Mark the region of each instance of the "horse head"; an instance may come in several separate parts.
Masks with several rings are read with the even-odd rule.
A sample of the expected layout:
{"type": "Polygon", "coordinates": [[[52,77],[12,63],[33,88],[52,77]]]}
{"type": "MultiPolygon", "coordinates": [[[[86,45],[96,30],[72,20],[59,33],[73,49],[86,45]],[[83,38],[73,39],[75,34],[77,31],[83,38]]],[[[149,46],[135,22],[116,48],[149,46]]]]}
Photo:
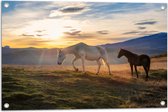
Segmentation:
{"type": "Polygon", "coordinates": [[[60,48],[58,54],[57,64],[60,65],[62,64],[65,58],[65,54],[60,48]]]}
{"type": "Polygon", "coordinates": [[[118,54],[118,58],[122,57],[124,54],[124,49],[120,49],[119,53],[118,54]]]}

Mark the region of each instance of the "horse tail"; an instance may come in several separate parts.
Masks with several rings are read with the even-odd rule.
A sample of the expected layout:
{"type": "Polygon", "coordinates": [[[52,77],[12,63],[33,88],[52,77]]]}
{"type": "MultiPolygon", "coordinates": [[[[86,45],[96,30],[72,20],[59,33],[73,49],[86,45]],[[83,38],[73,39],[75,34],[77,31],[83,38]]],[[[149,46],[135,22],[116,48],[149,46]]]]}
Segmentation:
{"type": "Polygon", "coordinates": [[[98,46],[97,47],[98,49],[101,54],[102,55],[106,54],[106,51],[104,47],[98,46]]]}
{"type": "Polygon", "coordinates": [[[107,52],[105,48],[101,46],[97,46],[98,49],[102,57],[101,58],[103,57],[108,58],[107,56],[107,52]]]}
{"type": "MultiPolygon", "coordinates": [[[[108,54],[105,48],[101,46],[97,46],[98,49],[101,55],[100,59],[101,57],[102,59],[102,60],[107,62],[107,64],[109,60],[108,59],[108,54]]],[[[103,63],[103,62],[102,61],[102,63],[103,63]]]]}

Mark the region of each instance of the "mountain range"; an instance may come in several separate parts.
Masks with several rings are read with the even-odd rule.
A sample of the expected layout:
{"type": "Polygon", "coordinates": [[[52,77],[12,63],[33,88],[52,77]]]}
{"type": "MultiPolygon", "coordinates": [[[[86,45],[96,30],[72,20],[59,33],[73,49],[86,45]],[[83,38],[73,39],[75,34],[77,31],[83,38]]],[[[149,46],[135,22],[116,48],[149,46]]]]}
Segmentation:
{"type": "MultiPolygon", "coordinates": [[[[163,54],[167,54],[167,33],[162,32],[160,33],[154,34],[142,37],[136,38],[122,42],[100,45],[107,49],[109,56],[110,63],[122,63],[126,62],[126,59],[124,58],[118,59],[117,56],[120,49],[121,48],[126,49],[132,52],[139,54],[146,54],[150,56],[153,56],[163,54]]],[[[4,46],[6,47],[2,47],[2,64],[24,64],[37,65],[35,64],[42,65],[55,65],[57,60],[57,48],[50,49],[44,48],[10,48],[10,46],[4,46]]],[[[71,64],[71,62],[73,57],[71,54],[66,60],[64,64],[71,64]]],[[[89,61],[88,64],[91,64],[89,61]]],[[[78,61],[77,65],[79,63],[78,61]]]]}

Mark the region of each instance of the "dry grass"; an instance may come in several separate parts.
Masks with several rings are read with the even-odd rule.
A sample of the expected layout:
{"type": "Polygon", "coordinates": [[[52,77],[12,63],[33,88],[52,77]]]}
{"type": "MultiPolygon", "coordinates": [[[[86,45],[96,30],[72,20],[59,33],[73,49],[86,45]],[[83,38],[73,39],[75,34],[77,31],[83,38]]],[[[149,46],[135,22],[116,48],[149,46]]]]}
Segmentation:
{"type": "Polygon", "coordinates": [[[101,69],[101,72],[98,76],[94,74],[97,70],[97,66],[87,66],[87,74],[83,74],[80,72],[74,72],[71,66],[47,66],[9,65],[3,65],[2,74],[2,103],[9,102],[10,106],[9,110],[28,109],[70,109],[93,108],[131,108],[154,107],[166,107],[160,105],[160,101],[167,99],[167,67],[166,63],[167,63],[166,57],[162,57],[160,58],[153,58],[151,68],[150,75],[150,79],[147,81],[144,80],[145,76],[142,67],[138,68],[140,76],[139,80],[138,78],[130,76],[130,69],[128,64],[111,65],[112,72],[112,76],[108,76],[107,69],[104,65],[101,69]]]}

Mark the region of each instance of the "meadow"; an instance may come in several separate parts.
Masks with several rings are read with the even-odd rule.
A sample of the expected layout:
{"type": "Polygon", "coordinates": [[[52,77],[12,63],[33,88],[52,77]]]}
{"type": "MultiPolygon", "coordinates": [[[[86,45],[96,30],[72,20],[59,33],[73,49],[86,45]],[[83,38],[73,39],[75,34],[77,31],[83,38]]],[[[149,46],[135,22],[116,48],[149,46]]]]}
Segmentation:
{"type": "MultiPolygon", "coordinates": [[[[167,102],[167,56],[163,56],[159,57],[152,58],[151,69],[149,75],[149,80],[145,82],[145,75],[142,67],[138,67],[139,76],[141,76],[137,79],[135,74],[133,78],[130,73],[130,69],[128,64],[116,64],[111,66],[112,75],[110,76],[108,75],[107,70],[105,66],[102,67],[99,75],[95,75],[98,66],[86,66],[87,74],[82,74],[82,72],[74,72],[72,66],[57,66],[44,65],[40,66],[30,65],[3,65],[2,72],[2,104],[9,103],[10,107],[6,110],[21,110],[44,109],[97,109],[124,108],[144,108],[161,107],[166,107],[167,103],[165,106],[161,106],[160,103],[163,100],[167,102]]],[[[2,108],[4,111],[5,109],[3,106],[2,108]]]]}

